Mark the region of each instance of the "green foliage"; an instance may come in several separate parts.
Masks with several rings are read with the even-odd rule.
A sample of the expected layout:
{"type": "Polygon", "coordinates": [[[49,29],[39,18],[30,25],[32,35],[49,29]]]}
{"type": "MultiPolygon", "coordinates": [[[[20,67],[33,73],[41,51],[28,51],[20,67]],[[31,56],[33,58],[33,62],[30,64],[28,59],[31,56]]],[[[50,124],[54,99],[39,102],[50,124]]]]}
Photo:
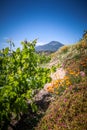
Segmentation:
{"type": "Polygon", "coordinates": [[[38,53],[40,57],[40,64],[44,64],[48,63],[51,59],[50,55],[48,55],[43,52],[42,53],[38,53]]]}
{"type": "Polygon", "coordinates": [[[56,72],[56,68],[57,70],[56,66],[52,66],[51,69],[52,72],[56,72]]]}
{"type": "Polygon", "coordinates": [[[28,43],[23,42],[21,43],[23,47],[21,51],[20,48],[17,48],[16,51],[11,52],[9,48],[5,48],[5,49],[0,51],[0,90],[0,127],[2,127],[6,120],[10,121],[12,116],[15,115],[15,117],[20,118],[20,113],[25,113],[27,110],[27,100],[31,100],[31,106],[33,111],[37,110],[37,107],[33,104],[32,99],[34,95],[33,94],[33,90],[35,89],[39,89],[43,87],[45,83],[50,81],[49,74],[50,76],[50,70],[46,68],[41,68],[40,66],[41,58],[35,51],[35,47],[36,41],[35,39],[32,43],[30,42],[26,42],[28,43]]]}

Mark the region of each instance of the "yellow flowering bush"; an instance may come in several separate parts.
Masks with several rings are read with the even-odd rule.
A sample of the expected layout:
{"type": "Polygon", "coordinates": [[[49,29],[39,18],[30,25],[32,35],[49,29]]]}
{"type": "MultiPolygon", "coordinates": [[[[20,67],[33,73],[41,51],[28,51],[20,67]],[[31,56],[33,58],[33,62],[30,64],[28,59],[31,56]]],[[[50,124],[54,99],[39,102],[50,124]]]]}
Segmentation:
{"type": "Polygon", "coordinates": [[[64,46],[60,48],[60,52],[62,53],[66,53],[68,51],[69,47],[70,46],[64,46]]]}
{"type": "Polygon", "coordinates": [[[59,78],[59,74],[57,73],[58,74],[53,74],[55,75],[54,79],[52,79],[51,83],[48,84],[46,89],[47,89],[48,92],[61,95],[66,89],[72,85],[77,84],[85,79],[85,72],[83,71],[78,70],[80,69],[74,70],[72,70],[68,68],[66,70],[66,75],[65,75],[61,78],[59,78]]]}

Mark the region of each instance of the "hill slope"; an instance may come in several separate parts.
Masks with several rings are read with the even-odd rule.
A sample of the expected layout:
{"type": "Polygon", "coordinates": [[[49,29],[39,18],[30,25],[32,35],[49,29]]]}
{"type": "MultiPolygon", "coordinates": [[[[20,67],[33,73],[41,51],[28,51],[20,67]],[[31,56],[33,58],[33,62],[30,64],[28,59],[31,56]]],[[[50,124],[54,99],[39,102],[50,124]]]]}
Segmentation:
{"type": "Polygon", "coordinates": [[[43,51],[49,51],[54,52],[58,50],[62,45],[63,47],[63,44],[59,42],[55,41],[51,41],[50,43],[40,46],[36,46],[36,50],[37,52],[40,51],[38,52],[43,51]]]}
{"type": "Polygon", "coordinates": [[[61,80],[57,80],[51,81],[50,85],[47,90],[55,95],[56,95],[55,101],[51,103],[45,115],[38,124],[38,126],[34,129],[37,130],[87,130],[87,90],[86,92],[87,86],[87,37],[86,37],[81,40],[81,41],[74,45],[70,46],[65,46],[63,47],[58,51],[51,55],[52,59],[50,63],[49,62],[49,67],[53,67],[55,63],[56,69],[60,63],[61,68],[62,66],[66,71],[66,76],[61,80]]]}

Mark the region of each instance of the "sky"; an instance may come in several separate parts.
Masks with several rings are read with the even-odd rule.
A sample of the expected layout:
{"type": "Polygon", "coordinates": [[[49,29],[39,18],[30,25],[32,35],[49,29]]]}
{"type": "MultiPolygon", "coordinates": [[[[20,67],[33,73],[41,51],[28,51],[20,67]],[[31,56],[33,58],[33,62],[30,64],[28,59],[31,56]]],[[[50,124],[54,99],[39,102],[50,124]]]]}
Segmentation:
{"type": "Polygon", "coordinates": [[[51,41],[58,41],[66,45],[66,44],[70,44],[75,43],[81,39],[85,29],[86,31],[87,29],[87,0],[0,0],[0,49],[6,46],[7,46],[6,40],[9,39],[10,39],[14,42],[16,47],[20,47],[20,42],[26,39],[29,41],[31,41],[35,39],[38,39],[38,41],[37,45],[40,45],[48,43],[51,41]]]}

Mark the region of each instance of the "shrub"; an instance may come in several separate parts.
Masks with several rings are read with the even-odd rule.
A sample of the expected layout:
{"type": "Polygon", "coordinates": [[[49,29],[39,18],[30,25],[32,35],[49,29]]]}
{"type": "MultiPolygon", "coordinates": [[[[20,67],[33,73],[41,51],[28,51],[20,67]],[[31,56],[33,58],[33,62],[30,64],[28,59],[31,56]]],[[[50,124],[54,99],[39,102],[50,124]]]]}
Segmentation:
{"type": "Polygon", "coordinates": [[[12,117],[16,117],[19,119],[21,114],[27,112],[27,108],[28,108],[27,104],[27,100],[31,100],[31,105],[32,109],[34,110],[36,109],[35,105],[32,105],[33,103],[33,93],[32,93],[34,89],[39,89],[43,87],[45,83],[50,81],[50,77],[49,76],[50,70],[46,68],[41,68],[40,65],[40,61],[41,57],[35,52],[35,48],[36,40],[32,41],[34,42],[26,42],[28,43],[22,42],[22,45],[23,47],[21,51],[20,48],[17,48],[16,51],[11,52],[10,56],[9,53],[9,48],[5,48],[2,52],[2,49],[0,52],[2,56],[0,56],[0,63],[1,61],[0,68],[0,126],[1,128],[5,126],[7,128],[10,123],[12,117]]]}

